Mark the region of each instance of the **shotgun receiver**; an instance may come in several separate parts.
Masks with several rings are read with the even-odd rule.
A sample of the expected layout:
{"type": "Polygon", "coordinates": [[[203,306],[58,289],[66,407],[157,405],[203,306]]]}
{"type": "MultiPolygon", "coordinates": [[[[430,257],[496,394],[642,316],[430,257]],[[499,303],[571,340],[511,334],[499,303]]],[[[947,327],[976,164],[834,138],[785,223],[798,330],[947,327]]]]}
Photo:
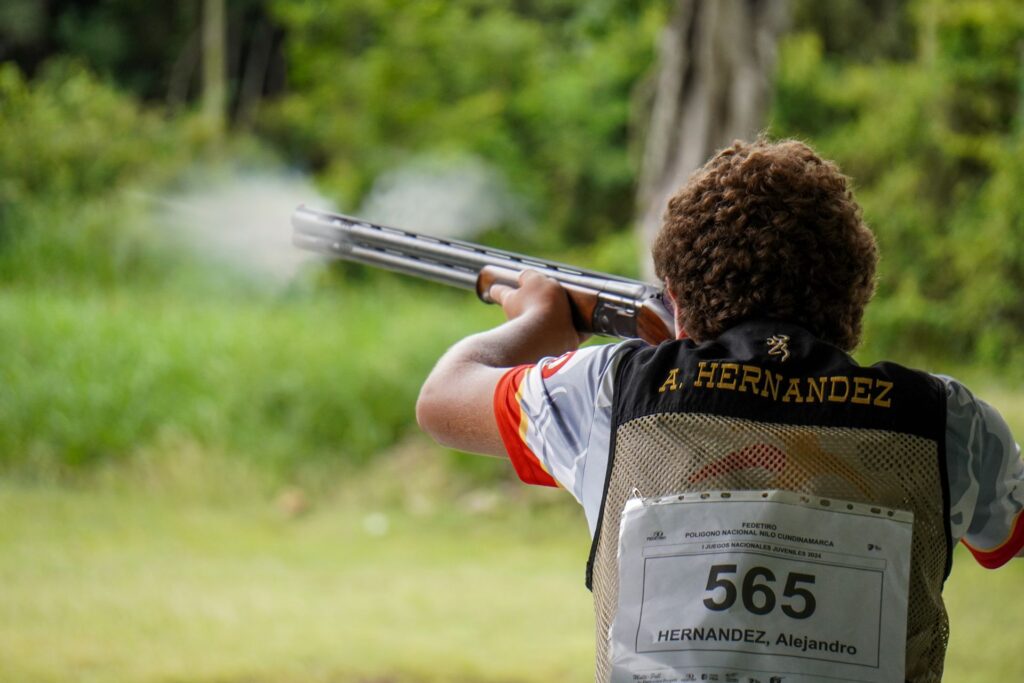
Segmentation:
{"type": "Polygon", "coordinates": [[[582,332],[621,338],[639,338],[654,346],[675,336],[672,311],[662,289],[650,284],[461,241],[445,239],[378,225],[357,218],[299,207],[292,213],[293,243],[300,248],[347,260],[370,265],[474,291],[485,303],[493,303],[488,293],[493,283],[518,287],[518,275],[525,270],[536,270],[558,281],[567,292],[572,305],[575,327],[582,332]]]}

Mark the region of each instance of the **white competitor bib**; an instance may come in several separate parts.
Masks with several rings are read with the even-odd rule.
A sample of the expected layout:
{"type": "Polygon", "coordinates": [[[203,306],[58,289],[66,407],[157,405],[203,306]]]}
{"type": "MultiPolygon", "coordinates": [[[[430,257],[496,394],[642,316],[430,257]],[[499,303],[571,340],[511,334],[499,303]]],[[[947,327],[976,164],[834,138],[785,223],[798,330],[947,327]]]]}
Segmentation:
{"type": "Polygon", "coordinates": [[[807,683],[825,681],[853,681],[867,683],[903,683],[913,513],[858,503],[818,498],[783,491],[745,492],[698,493],[627,501],[623,514],[619,542],[619,605],[611,630],[612,683],[716,681],[720,683],[807,683]]]}

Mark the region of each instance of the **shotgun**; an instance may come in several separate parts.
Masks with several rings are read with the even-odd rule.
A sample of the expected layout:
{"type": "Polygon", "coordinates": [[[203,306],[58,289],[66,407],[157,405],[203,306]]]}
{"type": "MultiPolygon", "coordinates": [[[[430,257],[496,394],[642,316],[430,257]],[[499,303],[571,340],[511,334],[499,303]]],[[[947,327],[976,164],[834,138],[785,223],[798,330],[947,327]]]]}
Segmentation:
{"type": "Polygon", "coordinates": [[[457,240],[444,239],[400,229],[377,225],[361,219],[300,206],[292,213],[293,243],[300,248],[474,291],[484,303],[493,303],[488,294],[493,283],[518,287],[518,275],[525,270],[536,270],[558,281],[566,291],[572,305],[574,325],[581,332],[626,339],[638,338],[655,345],[675,337],[673,317],[669,303],[661,288],[642,282],[457,240]]]}

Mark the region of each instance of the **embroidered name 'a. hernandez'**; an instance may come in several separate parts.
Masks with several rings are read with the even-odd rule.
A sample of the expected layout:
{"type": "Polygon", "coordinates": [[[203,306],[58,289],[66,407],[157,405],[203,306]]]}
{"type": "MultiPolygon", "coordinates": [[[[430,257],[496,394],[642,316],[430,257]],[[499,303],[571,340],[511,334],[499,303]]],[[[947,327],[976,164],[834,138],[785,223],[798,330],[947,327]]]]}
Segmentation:
{"type": "MultiPolygon", "coordinates": [[[[825,375],[821,376],[789,377],[759,366],[729,362],[699,361],[691,386],[695,389],[743,392],[769,400],[786,403],[821,403],[826,402],[849,403],[888,408],[892,406],[891,392],[894,386],[893,382],[868,376],[825,375]]],[[[686,380],[680,376],[680,368],[672,368],[658,390],[662,393],[686,388],[686,380]]]]}

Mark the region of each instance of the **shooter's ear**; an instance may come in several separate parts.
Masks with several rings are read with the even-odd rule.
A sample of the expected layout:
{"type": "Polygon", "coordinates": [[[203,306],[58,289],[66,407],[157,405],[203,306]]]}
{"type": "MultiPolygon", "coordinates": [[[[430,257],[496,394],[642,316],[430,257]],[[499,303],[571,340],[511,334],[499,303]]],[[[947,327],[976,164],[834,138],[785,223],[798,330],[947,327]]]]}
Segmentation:
{"type": "Polygon", "coordinates": [[[667,277],[664,282],[664,291],[672,307],[673,318],[675,327],[674,331],[677,339],[687,338],[687,335],[681,321],[681,310],[672,288],[670,280],[667,277]]]}

